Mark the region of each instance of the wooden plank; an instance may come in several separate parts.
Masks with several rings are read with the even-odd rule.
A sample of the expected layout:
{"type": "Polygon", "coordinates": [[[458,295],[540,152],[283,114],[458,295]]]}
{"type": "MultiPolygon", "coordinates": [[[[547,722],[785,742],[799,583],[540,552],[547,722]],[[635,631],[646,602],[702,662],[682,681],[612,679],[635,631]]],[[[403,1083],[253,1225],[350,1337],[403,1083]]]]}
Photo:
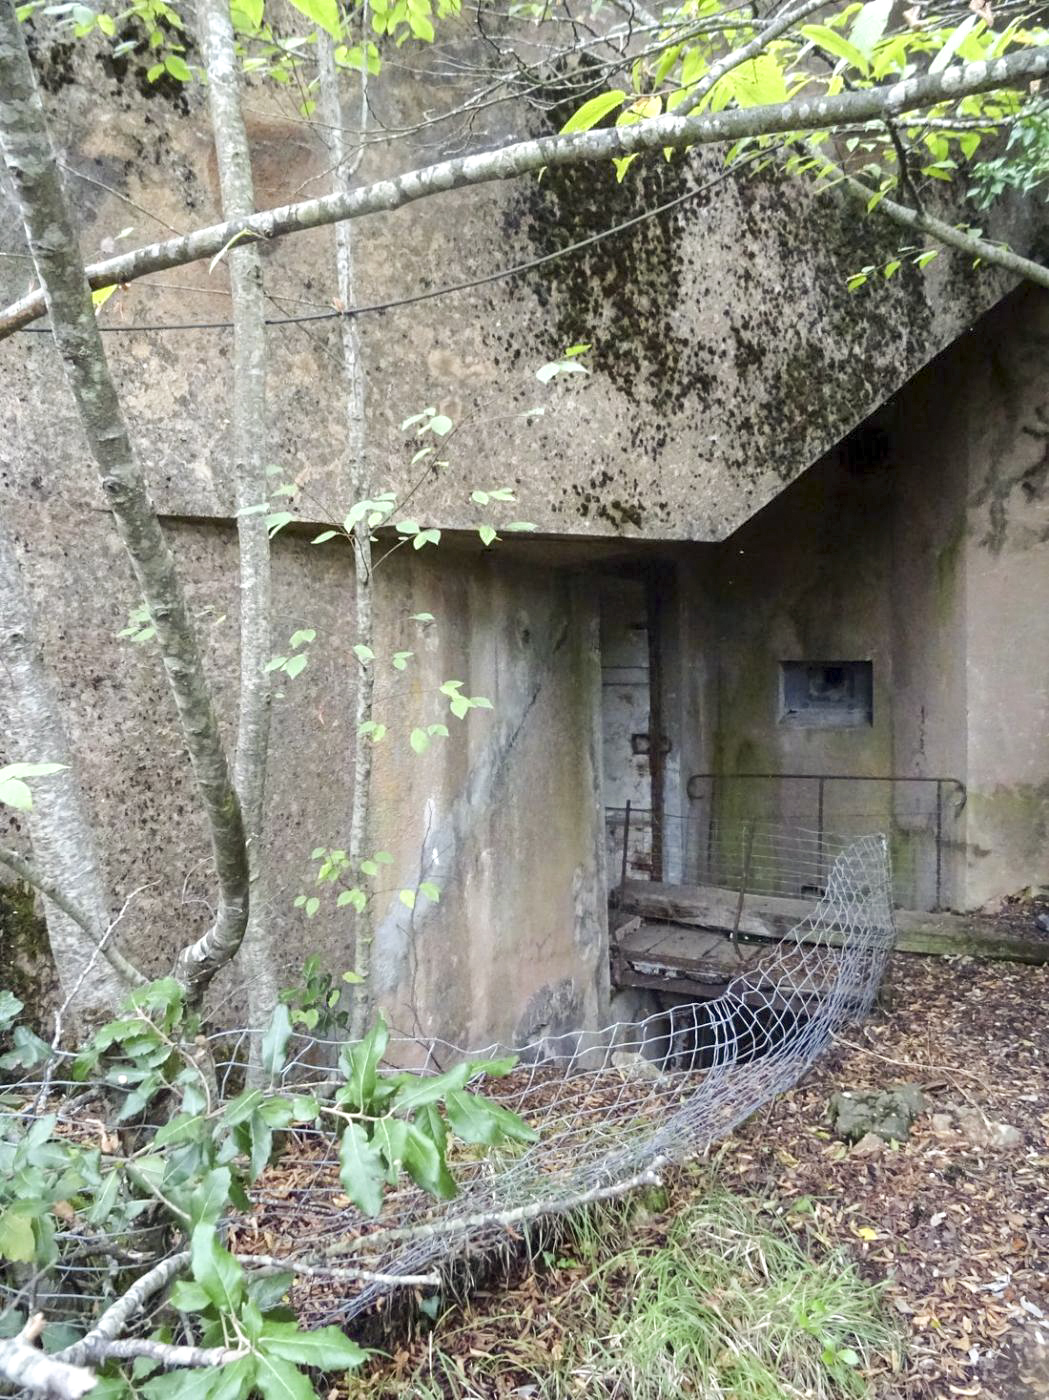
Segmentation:
{"type": "MultiPolygon", "coordinates": [[[[964,955],[1034,964],[1049,964],[1049,939],[1004,930],[996,921],[975,915],[902,911],[896,911],[896,951],[923,955],[954,956],[964,955]]],[[[628,882],[619,894],[618,911],[649,920],[726,933],[731,930],[739,893],[710,887],[628,882]]],[[[742,941],[782,941],[814,907],[813,902],[747,894],[739,931],[742,941]]],[[[828,928],[820,932],[817,940],[828,946],[842,946],[842,934],[828,928]]],[[[803,934],[803,942],[818,941],[803,934]]]]}

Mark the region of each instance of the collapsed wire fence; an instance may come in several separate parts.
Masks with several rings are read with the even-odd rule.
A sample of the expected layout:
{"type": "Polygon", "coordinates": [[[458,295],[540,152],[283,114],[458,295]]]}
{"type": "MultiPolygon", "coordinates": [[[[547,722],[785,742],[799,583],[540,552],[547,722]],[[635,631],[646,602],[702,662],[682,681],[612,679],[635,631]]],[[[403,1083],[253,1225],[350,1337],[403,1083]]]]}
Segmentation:
{"type": "MultiPolygon", "coordinates": [[[[505,1078],[483,1081],[483,1093],[523,1117],[538,1139],[483,1151],[458,1145],[448,1156],[459,1189],[453,1200],[439,1202],[410,1184],[391,1187],[378,1220],[364,1219],[343,1195],[333,1141],[318,1130],[294,1133],[284,1160],[263,1172],[252,1191],[252,1210],[227,1222],[228,1237],[238,1253],[294,1263],[292,1303],[305,1325],[346,1324],[384,1307],[393,1288],[411,1282],[446,1283],[484,1257],[504,1253],[531,1226],[654,1181],[663,1167],[699,1155],[778,1093],[792,1086],[845,1025],[870,1011],[895,937],[888,843],[880,834],[842,840],[823,833],[820,844],[826,863],[819,897],[792,930],[728,981],[722,996],[604,1029],[563,1035],[514,1049],[518,1064],[505,1078]]],[[[117,1277],[153,1266],[166,1249],[163,1231],[130,1218],[108,1235],[75,1218],[56,1232],[54,1263],[32,1280],[32,1304],[55,1325],[82,1322],[117,1277]]],[[[322,1081],[340,1046],[298,1035],[277,1087],[292,1092],[322,1081]]],[[[426,1075],[444,1072],[464,1055],[450,1043],[391,1038],[388,1059],[426,1075]]],[[[241,1088],[252,1032],[213,1036],[220,1099],[241,1088]]],[[[8,1308],[26,1295],[25,1273],[5,1266],[0,1291],[8,1308]]],[[[73,1114],[76,1130],[104,1136],[111,1129],[88,1108],[73,1114]]],[[[794,858],[811,859],[811,844],[804,837],[793,840],[794,858]]],[[[76,1094],[84,1086],[56,1078],[53,1088],[76,1094]]],[[[483,1056],[504,1054],[504,1047],[493,1046],[483,1056]]]]}

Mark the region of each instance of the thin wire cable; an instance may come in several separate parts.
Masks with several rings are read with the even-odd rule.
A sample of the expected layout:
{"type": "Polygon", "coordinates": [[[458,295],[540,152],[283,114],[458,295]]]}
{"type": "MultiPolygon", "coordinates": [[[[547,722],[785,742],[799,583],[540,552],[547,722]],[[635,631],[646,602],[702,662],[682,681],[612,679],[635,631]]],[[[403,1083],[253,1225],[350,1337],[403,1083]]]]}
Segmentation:
{"type": "MultiPolygon", "coordinates": [[[[519,276],[558,259],[569,256],[657,217],[708,192],[737,173],[737,167],[726,171],[704,184],[652,209],[553,252],[480,277],[449,284],[403,297],[341,310],[333,310],[265,320],[266,326],[279,326],[336,320],[342,317],[386,312],[519,276]]],[[[121,333],[232,329],[233,321],[214,321],[116,325],[100,325],[98,329],[104,333],[121,333]]],[[[22,334],[51,334],[49,326],[30,326],[18,328],[22,334]]]]}

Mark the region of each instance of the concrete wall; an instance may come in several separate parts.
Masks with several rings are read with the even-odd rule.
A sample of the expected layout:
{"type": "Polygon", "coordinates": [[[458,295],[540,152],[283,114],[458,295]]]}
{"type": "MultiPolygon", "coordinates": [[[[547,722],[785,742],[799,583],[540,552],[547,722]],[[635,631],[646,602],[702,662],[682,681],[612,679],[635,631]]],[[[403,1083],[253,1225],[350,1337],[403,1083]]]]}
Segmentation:
{"type": "MultiPolygon", "coordinates": [[[[1049,674],[1045,665],[1049,635],[1049,516],[1044,354],[1049,326],[1049,298],[1033,290],[1017,293],[912,382],[869,424],[872,434],[827,456],[722,545],[683,551],[678,564],[683,598],[681,624],[693,656],[692,697],[681,736],[693,771],[956,777],[968,786],[968,803],[960,812],[949,785],[942,789],[941,891],[944,902],[967,908],[1049,878],[1049,674]],[[780,721],[777,673],[782,659],[873,660],[873,724],[845,729],[789,728],[780,721]]],[[[923,906],[935,896],[935,793],[930,786],[897,784],[893,797],[872,782],[825,786],[825,825],[846,833],[880,821],[892,832],[901,898],[923,906]]],[[[759,817],[813,824],[816,784],[776,781],[694,786],[693,817],[702,819],[712,800],[725,825],[759,817]]]]}
{"type": "Polygon", "coordinates": [[[377,843],[396,856],[390,873],[404,886],[430,880],[442,890],[438,906],[422,897],[412,915],[390,894],[375,940],[379,991],[401,1026],[471,1044],[487,1039],[530,1040],[598,1024],[607,1005],[608,970],[600,773],[598,611],[594,583],[550,557],[534,565],[474,552],[455,552],[454,546],[438,557],[399,552],[383,588],[383,632],[412,641],[405,615],[422,610],[435,614],[408,670],[390,689],[384,715],[392,732],[377,750],[374,792],[377,843]],[[451,716],[437,687],[450,678],[464,681],[464,693],[489,698],[494,710],[475,710],[462,722],[451,716]],[[413,725],[440,720],[452,733],[419,757],[406,741],[413,725]]]}
{"type": "MultiPolygon", "coordinates": [[[[417,514],[448,529],[477,525],[471,487],[514,485],[522,514],[551,535],[626,545],[725,538],[1002,293],[1000,280],[944,258],[852,297],[843,288],[849,272],[896,250],[896,237],[863,224],[851,208],[768,173],[737,187],[709,154],[637,165],[622,186],[609,171],[565,172],[438,198],[357,226],[360,300],[380,302],[538,257],[681,195],[696,196],[640,226],[524,276],[361,320],[367,365],[369,433],[376,486],[404,486],[411,450],[397,424],[429,401],[470,425],[455,445],[450,469],[416,498],[417,514]],[[593,340],[594,376],[542,388],[533,369],[577,339],[593,340]],[[509,416],[540,405],[541,418],[509,416]]],[[[398,557],[379,586],[383,646],[402,642],[406,615],[423,605],[440,623],[388,697],[403,740],[382,750],[376,772],[383,837],[406,880],[436,848],[448,886],[437,910],[421,909],[409,928],[393,894],[378,953],[385,995],[401,1017],[464,1039],[539,1033],[599,1017],[604,995],[602,828],[598,787],[596,589],[559,549],[537,541],[491,556],[398,557]],[[413,706],[453,675],[494,700],[496,712],[471,716],[466,745],[447,744],[418,761],[402,744],[413,706]]],[[[113,640],[136,600],[97,489],[51,343],[35,333],[0,344],[0,502],[23,543],[48,657],[58,674],[117,896],[146,883],[127,933],[148,943],[151,970],[163,970],[176,943],[207,922],[206,850],[166,696],[150,653],[113,640]]],[[[199,88],[145,84],[138,59],[115,64],[89,45],[74,52],[35,16],[30,29],[88,259],[217,217],[217,177],[199,88]]],[[[179,553],[229,730],[236,662],[236,611],[229,451],[229,330],[114,332],[106,342],[134,439],[179,553]]],[[[278,545],[279,602],[274,649],[300,624],[318,628],[313,663],[278,704],[271,806],[275,873],[270,897],[283,924],[286,971],[317,947],[337,965],[346,951],[344,926],[327,911],[307,926],[287,910],[308,877],[305,852],[343,833],[353,780],[347,760],[353,682],[351,582],[345,560],[290,537],[278,545]]],[[[319,522],[346,509],[337,323],[322,321],[272,331],[272,458],[299,487],[293,507],[319,522]]],[[[743,661],[725,673],[742,725],[738,738],[712,721],[717,684],[692,675],[689,656],[708,657],[721,636],[697,552],[671,608],[683,629],[665,640],[667,709],[684,720],[672,773],[758,751],[762,714],[743,661]]],[[[246,104],[259,203],[269,205],[324,189],[330,164],[324,143],[283,94],[255,89],[246,104]]],[[[736,574],[732,636],[756,645],[763,636],[749,609],[758,606],[780,644],[860,645],[820,602],[800,540],[783,552],[755,526],[777,561],[766,579],[792,596],[793,615],[777,624],[755,576],[736,574]]],[[[223,265],[153,276],[114,296],[101,314],[106,326],[224,321],[230,312],[223,265]]],[[[329,232],[321,229],[262,249],[275,314],[326,310],[335,289],[329,232]]],[[[440,120],[409,141],[376,141],[356,178],[365,180],[506,139],[510,121],[495,106],[469,131],[440,120]]],[[[461,100],[463,84],[391,70],[371,91],[378,127],[398,128],[461,100]]],[[[17,295],[27,284],[16,217],[0,205],[0,295],[17,295]]],[[[885,582],[885,561],[862,563],[838,601],[874,606],[885,582]]],[[[825,544],[847,574],[863,542],[846,545],[827,524],[825,544]]],[[[485,49],[466,31],[441,52],[476,61],[485,49]]],[[[878,762],[889,740],[876,728],[878,762]]]]}

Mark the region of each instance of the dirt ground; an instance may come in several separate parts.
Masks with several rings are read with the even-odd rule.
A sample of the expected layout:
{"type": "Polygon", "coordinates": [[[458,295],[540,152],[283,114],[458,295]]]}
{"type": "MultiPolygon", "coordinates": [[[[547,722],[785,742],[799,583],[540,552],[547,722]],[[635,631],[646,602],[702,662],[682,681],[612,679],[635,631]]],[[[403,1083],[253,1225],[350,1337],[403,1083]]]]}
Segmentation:
{"type": "Polygon", "coordinates": [[[868,1278],[885,1282],[888,1305],[903,1318],[909,1338],[904,1370],[886,1393],[909,1397],[980,1396],[1000,1400],[1049,1395],[1049,967],[900,956],[893,961],[890,1005],[845,1037],[794,1091],[782,1096],[733,1136],[720,1157],[725,1181],[773,1195],[796,1228],[849,1248],[868,1278]],[[929,1107],[900,1146],[848,1148],[832,1136],[825,1116],[829,1096],[842,1089],[884,1088],[918,1082],[928,1095],[929,1107]]]}
{"type": "MultiPolygon", "coordinates": [[[[885,1005],[842,1037],[795,1089],[781,1096],[712,1150],[712,1166],[726,1186],[762,1200],[818,1256],[839,1246],[854,1257],[864,1278],[879,1283],[907,1343],[900,1363],[872,1377],[872,1395],[919,1400],[956,1396],[1012,1400],[1049,1394],[1049,967],[895,955],[885,1005]],[[835,1092],[886,1089],[903,1085],[920,1085],[926,1103],[904,1141],[847,1144],[833,1134],[827,1103],[835,1092]]],[[[522,1269],[509,1289],[487,1287],[468,1307],[461,1343],[498,1354],[502,1327],[509,1347],[522,1318],[534,1318],[540,1294],[547,1314],[556,1318],[557,1274],[536,1278],[522,1269]]],[[[391,1380],[409,1375],[425,1336],[402,1347],[395,1343],[391,1380]]],[[[290,1157],[277,1171],[289,1181],[309,1176],[312,1196],[320,1183],[316,1165],[290,1157]]],[[[281,1211],[269,1222],[279,1236],[285,1222],[281,1211]]],[[[310,1232],[325,1228],[320,1218],[310,1221],[310,1232]]]]}

